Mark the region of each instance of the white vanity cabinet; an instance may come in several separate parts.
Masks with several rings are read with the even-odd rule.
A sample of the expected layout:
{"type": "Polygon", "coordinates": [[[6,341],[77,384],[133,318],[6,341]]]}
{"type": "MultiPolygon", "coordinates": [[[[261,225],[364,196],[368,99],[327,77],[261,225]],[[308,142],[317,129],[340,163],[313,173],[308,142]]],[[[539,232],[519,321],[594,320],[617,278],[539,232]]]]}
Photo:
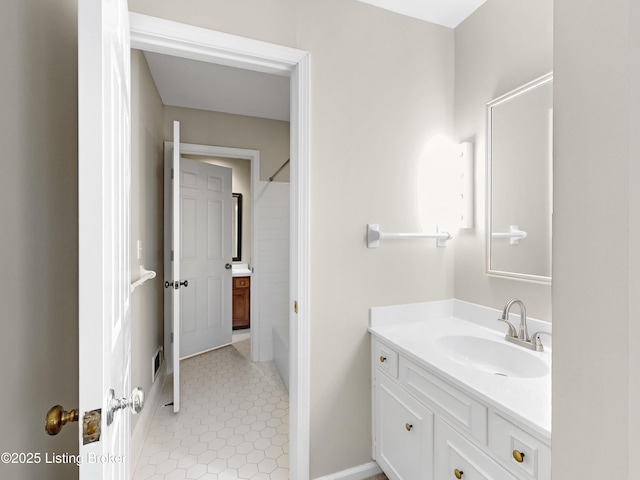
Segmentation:
{"type": "Polygon", "coordinates": [[[550,450],[549,441],[529,431],[506,412],[475,397],[472,391],[462,389],[446,380],[435,371],[402,353],[400,349],[374,335],[372,339],[373,409],[373,452],[375,460],[391,480],[550,480],[550,450]]]}
{"type": "Polygon", "coordinates": [[[376,457],[379,464],[391,479],[417,479],[432,480],[434,415],[430,410],[409,395],[385,375],[380,375],[375,387],[376,407],[375,417],[376,457]]]}
{"type": "Polygon", "coordinates": [[[489,480],[516,480],[516,478],[500,466],[449,425],[441,418],[437,418],[435,428],[435,478],[440,479],[489,480]]]}

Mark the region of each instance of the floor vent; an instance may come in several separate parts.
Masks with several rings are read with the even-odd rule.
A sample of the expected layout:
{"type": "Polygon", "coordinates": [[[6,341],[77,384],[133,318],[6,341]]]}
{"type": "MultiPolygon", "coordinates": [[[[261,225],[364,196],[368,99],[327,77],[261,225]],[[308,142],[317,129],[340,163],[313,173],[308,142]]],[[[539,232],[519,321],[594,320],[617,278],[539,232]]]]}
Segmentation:
{"type": "Polygon", "coordinates": [[[158,372],[162,363],[163,357],[163,348],[161,345],[156,351],[152,358],[152,384],[154,383],[158,372]]]}

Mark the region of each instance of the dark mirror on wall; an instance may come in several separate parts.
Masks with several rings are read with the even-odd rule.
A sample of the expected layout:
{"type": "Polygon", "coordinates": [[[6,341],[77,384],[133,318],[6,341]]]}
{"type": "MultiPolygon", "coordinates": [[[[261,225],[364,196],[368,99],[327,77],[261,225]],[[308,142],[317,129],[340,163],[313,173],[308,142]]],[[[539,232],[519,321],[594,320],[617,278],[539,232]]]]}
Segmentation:
{"type": "Polygon", "coordinates": [[[242,257],[242,194],[236,193],[232,193],[232,261],[241,261],[242,257]]]}

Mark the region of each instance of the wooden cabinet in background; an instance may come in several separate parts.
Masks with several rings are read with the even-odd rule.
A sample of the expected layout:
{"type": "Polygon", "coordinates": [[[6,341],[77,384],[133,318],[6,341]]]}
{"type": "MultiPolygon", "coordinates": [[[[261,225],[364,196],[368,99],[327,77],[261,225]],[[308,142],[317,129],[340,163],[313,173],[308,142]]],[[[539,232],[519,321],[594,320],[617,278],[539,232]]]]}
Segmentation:
{"type": "Polygon", "coordinates": [[[245,276],[243,277],[233,277],[232,310],[232,327],[234,330],[241,329],[245,329],[250,327],[250,277],[245,276]]]}

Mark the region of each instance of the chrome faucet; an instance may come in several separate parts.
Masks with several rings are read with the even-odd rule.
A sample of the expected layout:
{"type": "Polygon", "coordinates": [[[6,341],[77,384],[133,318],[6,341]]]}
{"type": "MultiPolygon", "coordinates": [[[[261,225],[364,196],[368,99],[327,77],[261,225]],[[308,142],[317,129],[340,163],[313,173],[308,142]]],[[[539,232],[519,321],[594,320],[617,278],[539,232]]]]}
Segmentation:
{"type": "Polygon", "coordinates": [[[511,299],[504,307],[502,317],[497,320],[507,324],[509,329],[505,339],[510,342],[529,349],[537,351],[543,351],[543,347],[538,334],[546,332],[537,332],[533,337],[529,337],[527,329],[526,316],[526,309],[524,303],[518,299],[511,299]],[[509,321],[509,317],[510,309],[514,304],[518,304],[520,308],[520,321],[519,332],[509,321]]]}
{"type": "Polygon", "coordinates": [[[526,341],[530,341],[527,330],[526,317],[526,308],[524,304],[521,300],[517,299],[512,299],[508,301],[504,308],[501,320],[509,323],[509,313],[511,308],[514,304],[518,304],[520,308],[520,324],[519,331],[516,337],[520,340],[526,341]]]}

